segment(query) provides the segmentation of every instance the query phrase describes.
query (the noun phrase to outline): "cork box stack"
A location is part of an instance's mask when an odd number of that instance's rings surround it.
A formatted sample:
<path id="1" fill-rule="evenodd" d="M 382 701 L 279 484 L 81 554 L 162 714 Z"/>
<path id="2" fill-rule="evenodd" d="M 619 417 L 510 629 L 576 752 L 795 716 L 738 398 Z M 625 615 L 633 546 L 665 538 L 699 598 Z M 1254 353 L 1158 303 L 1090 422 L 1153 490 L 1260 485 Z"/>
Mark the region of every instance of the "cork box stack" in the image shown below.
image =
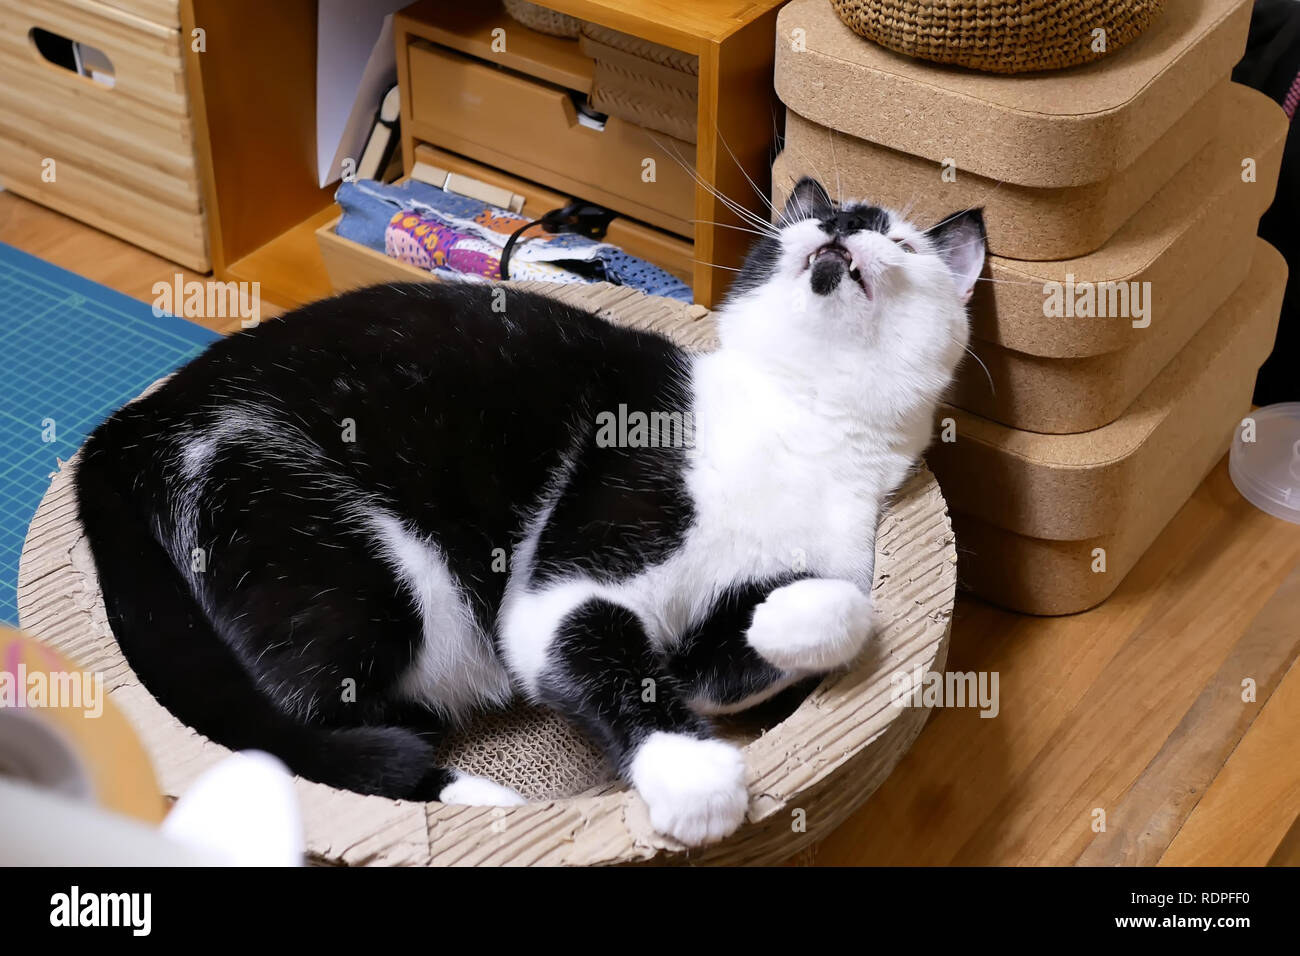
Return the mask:
<path id="1" fill-rule="evenodd" d="M 1272 346 L 1287 271 L 1282 257 L 1255 236 L 1259 221 L 1274 197 L 1287 130 L 1285 114 L 1264 95 L 1230 82 L 1231 69 L 1245 50 L 1250 0 L 1206 0 L 1169 4 L 1140 37 L 1091 63 L 1053 72 L 998 75 L 913 59 L 854 34 L 824 0 L 795 0 L 784 8 L 778 24 L 776 88 L 787 109 L 786 141 L 773 167 L 773 200 L 778 209 L 799 177 L 811 174 L 839 194 L 903 210 L 924 226 L 963 208 L 983 206 L 989 233 L 989 264 L 971 305 L 972 350 L 940 415 L 928 461 L 949 500 L 962 558 L 960 578 L 974 593 L 1012 609 L 1035 614 L 1074 614 L 1106 599 L 1227 448 L 1233 429 L 1248 410 L 1256 371 Z"/>

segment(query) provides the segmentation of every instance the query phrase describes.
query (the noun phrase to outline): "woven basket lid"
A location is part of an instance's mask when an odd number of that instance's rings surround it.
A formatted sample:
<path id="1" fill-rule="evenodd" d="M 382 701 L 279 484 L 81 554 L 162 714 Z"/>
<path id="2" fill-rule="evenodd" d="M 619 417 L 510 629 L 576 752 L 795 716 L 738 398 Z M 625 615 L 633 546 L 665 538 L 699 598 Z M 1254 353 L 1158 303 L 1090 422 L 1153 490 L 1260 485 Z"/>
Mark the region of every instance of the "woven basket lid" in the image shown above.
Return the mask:
<path id="1" fill-rule="evenodd" d="M 1094 61 L 1125 45 L 1142 33 L 1165 7 L 1166 0 L 831 0 L 831 5 L 846 24 L 857 33 L 901 54 L 993 73 L 1015 73 L 1059 69 Z"/>

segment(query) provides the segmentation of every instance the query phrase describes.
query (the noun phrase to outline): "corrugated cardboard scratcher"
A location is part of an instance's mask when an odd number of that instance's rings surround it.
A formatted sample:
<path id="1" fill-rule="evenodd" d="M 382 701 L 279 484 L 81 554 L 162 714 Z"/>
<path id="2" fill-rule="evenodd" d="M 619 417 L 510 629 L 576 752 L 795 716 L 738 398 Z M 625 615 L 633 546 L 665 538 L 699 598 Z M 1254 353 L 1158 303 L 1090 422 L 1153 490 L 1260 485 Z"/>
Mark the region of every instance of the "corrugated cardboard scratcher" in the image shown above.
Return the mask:
<path id="1" fill-rule="evenodd" d="M 728 841 L 690 852 L 652 830 L 645 807 L 635 793 L 610 778 L 591 745 L 548 712 L 521 707 L 486 718 L 452 743 L 445 762 L 514 787 L 533 802 L 512 809 L 404 802 L 352 793 L 298 780 L 309 853 L 315 862 L 351 865 L 722 863 L 778 863 L 829 833 L 883 781 L 917 737 L 929 713 L 925 707 L 895 705 L 896 675 L 921 676 L 944 668 L 955 592 L 956 552 L 945 502 L 932 475 L 922 466 L 895 495 L 878 528 L 874 600 L 879 628 L 863 658 L 849 671 L 828 678 L 787 716 L 762 729 L 728 730 L 744 743 L 751 801 L 746 822 Z M 158 704 L 130 670 L 111 635 L 90 554 L 75 513 L 74 460 L 55 475 L 30 527 L 20 565 L 18 601 L 22 627 L 86 667 L 103 673 L 113 701 L 130 717 L 152 758 L 164 793 L 173 798 L 227 751 L 183 725 Z M 716 342 L 707 310 L 606 285 L 572 286 L 517 284 L 599 312 L 613 322 L 662 332 L 689 349 L 707 349 Z"/>

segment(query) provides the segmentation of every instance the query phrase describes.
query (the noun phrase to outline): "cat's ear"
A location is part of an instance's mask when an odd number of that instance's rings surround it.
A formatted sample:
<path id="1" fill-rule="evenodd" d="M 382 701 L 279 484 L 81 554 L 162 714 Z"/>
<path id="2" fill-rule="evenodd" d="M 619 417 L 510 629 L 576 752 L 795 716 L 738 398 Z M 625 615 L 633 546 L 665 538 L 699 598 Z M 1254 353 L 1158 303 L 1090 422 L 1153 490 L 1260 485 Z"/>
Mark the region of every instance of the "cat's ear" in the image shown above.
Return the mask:
<path id="1" fill-rule="evenodd" d="M 794 186 L 785 204 L 782 215 L 785 220 L 791 223 L 810 218 L 823 219 L 834 213 L 833 203 L 824 187 L 816 180 L 805 175 Z"/>
<path id="2" fill-rule="evenodd" d="M 963 302 L 968 302 L 983 268 L 986 254 L 987 238 L 982 208 L 967 210 L 951 215 L 929 230 L 927 234 L 937 253 L 947 266 L 953 278 Z"/>

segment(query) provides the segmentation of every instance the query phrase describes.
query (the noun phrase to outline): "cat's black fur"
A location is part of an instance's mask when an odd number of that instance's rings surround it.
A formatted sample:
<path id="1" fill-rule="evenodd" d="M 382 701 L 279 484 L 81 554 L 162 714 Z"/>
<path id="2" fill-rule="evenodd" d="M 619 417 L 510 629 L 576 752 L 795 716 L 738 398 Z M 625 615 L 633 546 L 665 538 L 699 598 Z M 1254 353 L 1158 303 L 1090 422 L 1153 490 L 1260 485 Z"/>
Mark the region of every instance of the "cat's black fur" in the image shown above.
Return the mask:
<path id="1" fill-rule="evenodd" d="M 371 288 L 320 302 L 218 342 L 152 394 L 118 411 L 89 437 L 76 472 L 81 514 L 95 556 L 111 625 L 131 666 L 163 705 L 188 724 L 231 748 L 256 747 L 274 752 L 305 777 L 365 792 L 433 799 L 450 778 L 432 759 L 442 718 L 392 699 L 392 689 L 421 641 L 421 620 L 409 596 L 339 507 L 371 496 L 438 542 L 486 633 L 493 634 L 507 576 L 499 562 L 517 545 L 524 520 L 566 454 L 574 457 L 569 481 L 538 544 L 537 574 L 541 580 L 577 566 L 600 578 L 631 574 L 671 549 L 692 520 L 691 503 L 682 486 L 681 448 L 598 447 L 593 435 L 596 410 L 681 408 L 681 352 L 660 336 L 622 328 L 541 295 L 465 284 L 409 284 Z M 187 557 L 168 552 L 177 530 L 172 483 L 181 465 L 167 441 L 199 433 L 236 408 L 261 419 L 268 432 L 225 447 L 203 466 L 206 492 L 194 534 L 216 606 L 203 610 L 176 565 Z M 619 666 L 616 635 L 610 630 L 571 668 Z M 749 685 L 743 671 L 728 677 L 708 677 L 729 700 Z M 765 675 L 774 670 L 740 643 L 733 656 Z M 267 630 L 246 637 L 237 630 L 241 620 L 260 621 Z M 583 641 L 585 631 L 576 620 L 566 627 L 565 643 Z M 674 679 L 688 692 L 696 676 L 680 665 Z M 342 700 L 343 681 L 356 680 L 355 700 Z M 292 448 L 308 444 L 320 454 L 295 457 Z M 655 669 L 640 662 L 637 681 Z M 351 419 L 356 441 L 343 440 Z M 597 606 L 582 614 L 612 614 Z"/>

